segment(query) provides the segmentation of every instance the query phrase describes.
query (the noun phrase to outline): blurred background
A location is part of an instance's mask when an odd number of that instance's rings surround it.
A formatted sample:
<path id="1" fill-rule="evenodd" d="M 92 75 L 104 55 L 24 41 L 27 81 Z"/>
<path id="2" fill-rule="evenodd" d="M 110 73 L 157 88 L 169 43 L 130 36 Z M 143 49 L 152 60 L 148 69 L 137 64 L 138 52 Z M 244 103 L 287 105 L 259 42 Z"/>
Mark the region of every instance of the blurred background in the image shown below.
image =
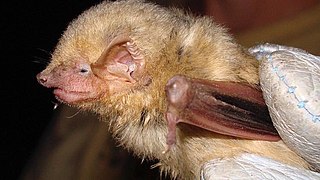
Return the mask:
<path id="1" fill-rule="evenodd" d="M 3 100 L 1 111 L 1 155 L 2 169 L 0 175 L 0 179 L 161 179 L 157 169 L 149 169 L 154 162 L 142 162 L 120 147 L 118 147 L 107 132 L 105 124 L 99 122 L 93 115 L 80 112 L 62 105 L 54 109 L 56 101 L 50 91 L 38 85 L 35 78 L 36 74 L 44 69 L 59 38 L 71 20 L 75 18 L 83 11 L 93 5 L 98 4 L 102 0 L 85 0 L 79 1 L 73 0 L 55 1 L 43 0 L 39 1 L 13 0 L 1 2 L 0 26 L 1 30 L 1 61 L 2 65 L 1 96 Z M 216 21 L 226 26 L 238 42 L 247 48 L 260 43 L 268 42 L 301 48 L 320 56 L 320 2 L 316 0 L 185 0 L 157 1 L 152 1 L 165 6 L 174 6 L 188 10 L 197 15 L 209 15 Z"/>

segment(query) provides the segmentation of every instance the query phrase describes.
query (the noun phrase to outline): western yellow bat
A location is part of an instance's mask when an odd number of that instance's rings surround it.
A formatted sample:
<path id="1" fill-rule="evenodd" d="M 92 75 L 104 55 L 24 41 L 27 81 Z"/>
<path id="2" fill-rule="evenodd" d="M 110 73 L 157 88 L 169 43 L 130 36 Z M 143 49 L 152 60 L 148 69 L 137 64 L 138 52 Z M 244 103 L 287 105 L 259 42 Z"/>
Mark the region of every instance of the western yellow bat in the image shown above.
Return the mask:
<path id="1" fill-rule="evenodd" d="M 258 62 L 236 43 L 223 27 L 219 26 L 207 17 L 195 17 L 180 10 L 164 8 L 153 4 L 136 1 L 118 1 L 116 2 L 104 2 L 87 10 L 71 23 L 62 36 L 52 56 L 52 60 L 45 70 L 37 75 L 37 79 L 43 86 L 54 89 L 54 93 L 57 99 L 64 103 L 97 113 L 109 124 L 110 130 L 121 145 L 131 150 L 137 155 L 145 159 L 157 159 L 160 170 L 174 178 L 185 179 L 198 179 L 201 165 L 211 159 L 237 156 L 243 153 L 251 153 L 268 157 L 295 166 L 307 168 L 308 164 L 303 159 L 287 148 L 279 138 L 270 121 L 259 90 L 258 73 Z M 163 154 L 168 144 L 170 148 Z"/>

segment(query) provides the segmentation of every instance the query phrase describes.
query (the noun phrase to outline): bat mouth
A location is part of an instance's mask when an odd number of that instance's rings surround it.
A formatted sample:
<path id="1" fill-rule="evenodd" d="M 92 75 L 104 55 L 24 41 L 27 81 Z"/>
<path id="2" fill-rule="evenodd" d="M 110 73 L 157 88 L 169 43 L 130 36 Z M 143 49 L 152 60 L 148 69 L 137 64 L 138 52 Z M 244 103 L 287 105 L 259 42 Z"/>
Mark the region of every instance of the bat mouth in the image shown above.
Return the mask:
<path id="1" fill-rule="evenodd" d="M 53 92 L 57 100 L 61 101 L 62 102 L 70 104 L 74 104 L 78 102 L 87 100 L 92 98 L 92 93 L 88 92 L 80 91 L 70 91 L 60 88 L 55 88 Z"/>

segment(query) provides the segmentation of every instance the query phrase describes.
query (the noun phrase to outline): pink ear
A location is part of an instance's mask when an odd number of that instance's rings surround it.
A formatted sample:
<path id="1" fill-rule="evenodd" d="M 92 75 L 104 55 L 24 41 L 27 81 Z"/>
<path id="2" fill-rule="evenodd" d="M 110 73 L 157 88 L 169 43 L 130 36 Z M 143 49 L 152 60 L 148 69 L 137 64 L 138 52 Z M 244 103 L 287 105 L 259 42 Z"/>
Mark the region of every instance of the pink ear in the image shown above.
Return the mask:
<path id="1" fill-rule="evenodd" d="M 139 48 L 136 45 L 127 35 L 121 35 L 113 39 L 101 55 L 97 61 L 97 62 L 91 65 L 92 70 L 95 75 L 105 80 L 112 81 L 116 80 L 131 83 L 135 83 L 139 77 L 139 73 L 143 72 L 144 64 L 144 59 L 140 52 Z"/>

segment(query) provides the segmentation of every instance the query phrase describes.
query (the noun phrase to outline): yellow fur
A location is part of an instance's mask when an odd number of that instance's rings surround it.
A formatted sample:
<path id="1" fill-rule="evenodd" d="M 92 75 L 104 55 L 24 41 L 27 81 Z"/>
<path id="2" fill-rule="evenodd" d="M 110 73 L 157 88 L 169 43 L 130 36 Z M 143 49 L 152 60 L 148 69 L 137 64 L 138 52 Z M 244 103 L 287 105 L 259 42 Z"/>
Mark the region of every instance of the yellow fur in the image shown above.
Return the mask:
<path id="1" fill-rule="evenodd" d="M 61 64 L 67 64 L 73 61 L 84 60 L 93 64 L 99 57 L 112 38 L 122 33 L 128 33 L 140 49 L 145 58 L 146 64 L 145 71 L 152 79 L 152 83 L 146 87 L 137 86 L 129 91 L 116 94 L 112 96 L 107 95 L 97 102 L 86 102 L 79 105 L 82 109 L 89 109 L 101 115 L 102 119 L 110 125 L 110 130 L 123 146 L 131 150 L 142 158 L 160 160 L 158 165 L 162 172 L 181 179 L 194 179 L 199 177 L 199 171 L 202 164 L 210 159 L 234 156 L 247 152 L 259 154 L 296 166 L 307 167 L 307 163 L 285 146 L 282 141 L 276 142 L 258 141 L 238 139 L 219 135 L 185 125 L 179 126 L 176 146 L 166 154 L 161 154 L 166 146 L 166 137 L 167 129 L 164 115 L 166 108 L 164 89 L 167 80 L 174 75 L 183 74 L 192 77 L 216 80 L 247 82 L 253 85 L 258 85 L 258 62 L 241 49 L 225 31 L 224 29 L 205 17 L 197 18 L 177 10 L 171 10 L 159 7 L 155 5 L 133 1 L 122 1 L 112 3 L 104 2 L 83 13 L 79 18 L 72 22 L 62 37 L 52 57 L 52 61 L 46 69 L 48 71 Z M 141 113 L 145 113 L 144 118 L 141 121 Z"/>

